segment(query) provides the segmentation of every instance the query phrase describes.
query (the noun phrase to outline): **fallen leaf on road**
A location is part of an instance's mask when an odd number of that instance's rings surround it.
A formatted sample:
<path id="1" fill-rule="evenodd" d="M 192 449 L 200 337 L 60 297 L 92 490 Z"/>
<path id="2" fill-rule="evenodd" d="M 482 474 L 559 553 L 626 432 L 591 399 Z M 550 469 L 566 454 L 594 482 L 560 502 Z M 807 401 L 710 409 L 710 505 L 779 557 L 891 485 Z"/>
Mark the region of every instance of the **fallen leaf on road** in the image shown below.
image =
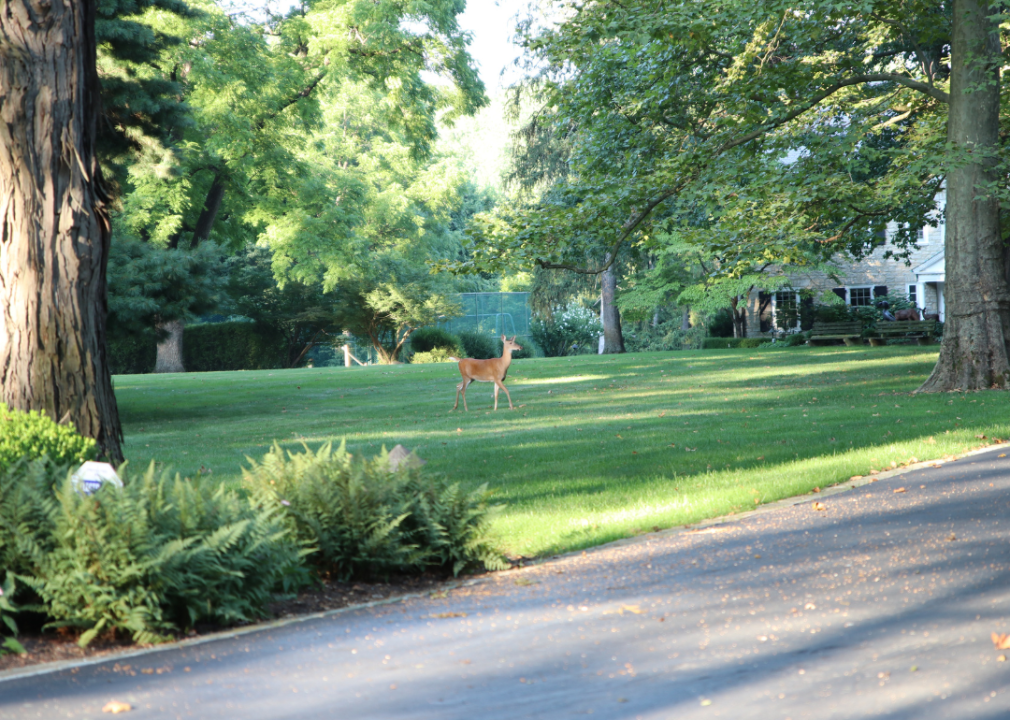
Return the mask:
<path id="1" fill-rule="evenodd" d="M 467 617 L 467 613 L 463 612 L 444 612 L 446 613 L 441 613 L 429 615 L 430 618 L 435 618 L 440 619 L 444 618 Z"/>
<path id="2" fill-rule="evenodd" d="M 862 479 L 863 476 L 861 475 L 855 475 L 850 477 L 850 481 L 853 481 L 857 480 Z"/>
<path id="3" fill-rule="evenodd" d="M 826 511 L 826 507 L 823 503 L 819 502 L 815 502 L 812 506 L 815 511 Z"/>
<path id="4" fill-rule="evenodd" d="M 818 487 L 814 487 L 812 491 L 814 493 L 820 493 L 821 491 L 822 490 Z"/>
<path id="5" fill-rule="evenodd" d="M 528 578 L 517 578 L 514 582 L 515 585 L 520 586 L 527 586 L 535 584 L 537 582 Z"/>
<path id="6" fill-rule="evenodd" d="M 997 650 L 1005 650 L 1010 649 L 1010 635 L 1004 634 L 998 634 L 994 632 L 991 636 L 991 638 Z"/>
<path id="7" fill-rule="evenodd" d="M 132 706 L 130 704 L 117 701 L 110 701 L 102 709 L 103 712 L 116 714 L 122 712 L 128 712 L 132 710 Z"/>
<path id="8" fill-rule="evenodd" d="M 947 541 L 956 541 L 957 539 L 956 535 L 952 533 L 947 537 Z"/>
<path id="9" fill-rule="evenodd" d="M 907 492 L 907 491 L 905 487 L 901 487 L 893 490 L 895 494 L 899 493 L 903 493 Z"/>
<path id="10" fill-rule="evenodd" d="M 1001 654 L 997 657 L 997 661 L 1000 662 L 1006 662 L 1006 656 Z"/>
<path id="11" fill-rule="evenodd" d="M 443 590 L 439 591 L 435 591 L 430 594 L 430 598 L 440 599 L 447 598 L 449 593 L 448 590 Z"/>
<path id="12" fill-rule="evenodd" d="M 627 611 L 636 614 L 643 614 L 644 611 L 640 609 L 639 605 L 625 605 L 620 608 L 619 612 L 623 614 L 623 611 Z"/>
<path id="13" fill-rule="evenodd" d="M 998 455 L 998 458 L 1003 458 L 1007 456 L 1007 454 L 1006 453 L 1002 453 Z"/>

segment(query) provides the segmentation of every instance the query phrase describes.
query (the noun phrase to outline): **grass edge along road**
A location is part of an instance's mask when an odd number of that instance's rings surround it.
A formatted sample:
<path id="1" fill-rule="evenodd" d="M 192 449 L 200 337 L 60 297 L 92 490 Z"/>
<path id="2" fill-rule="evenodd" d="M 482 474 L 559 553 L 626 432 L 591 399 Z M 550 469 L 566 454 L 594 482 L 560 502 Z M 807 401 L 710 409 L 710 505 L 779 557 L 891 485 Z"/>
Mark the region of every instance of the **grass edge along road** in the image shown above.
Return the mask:
<path id="1" fill-rule="evenodd" d="M 506 381 L 517 409 L 491 412 L 491 384 L 472 386 L 469 413 L 450 412 L 458 378 L 455 363 L 163 375 L 116 376 L 115 386 L 126 437 L 125 452 L 132 464 L 146 466 L 153 458 L 190 477 L 200 472 L 229 483 L 237 483 L 246 456 L 260 458 L 274 440 L 291 450 L 346 438 L 350 450 L 371 456 L 400 442 L 427 460 L 429 468 L 468 488 L 487 482 L 503 507 L 493 526 L 499 543 L 508 554 L 533 557 L 580 549 L 644 532 L 738 512 L 891 467 L 958 454 L 1010 436 L 1010 395 L 1003 393 L 911 395 L 933 367 L 936 348 L 897 345 L 888 348 L 838 347 L 809 349 L 700 351 L 515 360 Z"/>

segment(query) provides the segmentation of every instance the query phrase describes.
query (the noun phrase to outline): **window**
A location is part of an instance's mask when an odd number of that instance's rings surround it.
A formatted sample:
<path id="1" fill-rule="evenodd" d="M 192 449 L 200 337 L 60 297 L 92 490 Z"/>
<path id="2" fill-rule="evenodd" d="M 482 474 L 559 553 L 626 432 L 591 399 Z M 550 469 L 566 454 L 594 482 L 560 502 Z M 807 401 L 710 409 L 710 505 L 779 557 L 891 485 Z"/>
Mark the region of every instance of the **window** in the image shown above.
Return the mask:
<path id="1" fill-rule="evenodd" d="M 926 238 L 926 232 L 925 228 L 920 228 L 917 232 L 917 243 L 923 244 Z"/>
<path id="2" fill-rule="evenodd" d="M 794 291 L 780 291 L 775 294 L 775 326 L 781 330 L 789 330 L 798 328 L 800 319 L 799 315 L 798 294 Z"/>
<path id="3" fill-rule="evenodd" d="M 908 299 L 912 305 L 918 307 L 917 290 L 917 286 L 911 283 L 908 287 Z"/>
<path id="4" fill-rule="evenodd" d="M 854 287 L 849 289 L 848 295 L 849 305 L 854 306 L 871 306 L 873 303 L 873 292 L 872 287 Z"/>

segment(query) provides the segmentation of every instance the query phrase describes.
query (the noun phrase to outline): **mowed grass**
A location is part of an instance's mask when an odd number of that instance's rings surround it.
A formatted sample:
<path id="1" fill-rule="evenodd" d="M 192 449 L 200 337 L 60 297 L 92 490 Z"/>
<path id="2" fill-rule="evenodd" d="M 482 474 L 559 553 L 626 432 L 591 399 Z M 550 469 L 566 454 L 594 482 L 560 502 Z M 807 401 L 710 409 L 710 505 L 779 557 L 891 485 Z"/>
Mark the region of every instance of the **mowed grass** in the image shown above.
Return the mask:
<path id="1" fill-rule="evenodd" d="M 497 414 L 491 411 L 491 385 L 474 383 L 468 393 L 470 412 L 451 412 L 458 375 L 455 364 L 386 366 L 115 377 L 115 386 L 126 437 L 125 453 L 135 468 L 157 460 L 190 477 L 203 467 L 224 482 L 237 483 L 247 455 L 259 459 L 275 440 L 290 450 L 345 438 L 351 451 L 371 455 L 401 443 L 428 461 L 427 468 L 471 488 L 487 482 L 504 508 L 494 524 L 500 545 L 510 554 L 531 557 L 578 549 L 643 532 L 737 512 L 910 461 L 940 458 L 1010 437 L 1010 395 L 1003 393 L 911 395 L 935 364 L 937 349 L 928 347 L 836 348 L 708 351 L 522 360 L 513 363 L 506 381 L 517 409 L 511 412 L 502 393 Z"/>

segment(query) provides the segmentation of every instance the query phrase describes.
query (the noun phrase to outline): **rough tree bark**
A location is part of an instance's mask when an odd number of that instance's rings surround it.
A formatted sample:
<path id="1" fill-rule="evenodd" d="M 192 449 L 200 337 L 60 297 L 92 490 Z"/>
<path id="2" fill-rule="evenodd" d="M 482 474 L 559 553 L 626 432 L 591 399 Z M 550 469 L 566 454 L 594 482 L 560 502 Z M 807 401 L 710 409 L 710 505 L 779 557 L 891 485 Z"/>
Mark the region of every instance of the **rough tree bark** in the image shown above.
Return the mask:
<path id="1" fill-rule="evenodd" d="M 691 329 L 690 316 L 690 306 L 685 306 L 683 310 L 681 328 L 682 331 L 687 331 Z"/>
<path id="2" fill-rule="evenodd" d="M 180 319 L 157 324 L 158 329 L 167 333 L 166 338 L 157 344 L 157 349 L 155 373 L 178 373 L 185 372 L 183 357 L 183 343 L 184 323 Z"/>
<path id="3" fill-rule="evenodd" d="M 619 310 L 615 303 L 616 286 L 617 280 L 615 269 L 616 262 L 601 274 L 601 316 L 604 333 L 603 354 L 625 353 Z M 610 262 L 609 252 L 604 262 Z"/>
<path id="4" fill-rule="evenodd" d="M 95 439 L 106 459 L 121 461 L 121 428 L 106 355 L 106 270 L 110 238 L 110 224 L 95 145 L 100 108 L 100 87 L 96 69 L 95 0 L 52 0 L 46 3 L 0 0 L 0 375 L 3 401 L 13 408 L 41 411 L 59 422 L 71 422 L 84 435 Z"/>
<path id="5" fill-rule="evenodd" d="M 1001 62 L 999 29 L 986 0 L 955 0 L 953 14 L 950 97 L 947 134 L 948 150 L 945 263 L 946 267 L 946 313 L 943 339 L 936 367 L 919 391 L 973 390 L 1010 387 L 1010 289 L 1007 282 L 1006 250 L 1001 238 L 998 199 L 992 189 L 998 181 L 995 168 L 999 137 L 1000 69 Z"/>

